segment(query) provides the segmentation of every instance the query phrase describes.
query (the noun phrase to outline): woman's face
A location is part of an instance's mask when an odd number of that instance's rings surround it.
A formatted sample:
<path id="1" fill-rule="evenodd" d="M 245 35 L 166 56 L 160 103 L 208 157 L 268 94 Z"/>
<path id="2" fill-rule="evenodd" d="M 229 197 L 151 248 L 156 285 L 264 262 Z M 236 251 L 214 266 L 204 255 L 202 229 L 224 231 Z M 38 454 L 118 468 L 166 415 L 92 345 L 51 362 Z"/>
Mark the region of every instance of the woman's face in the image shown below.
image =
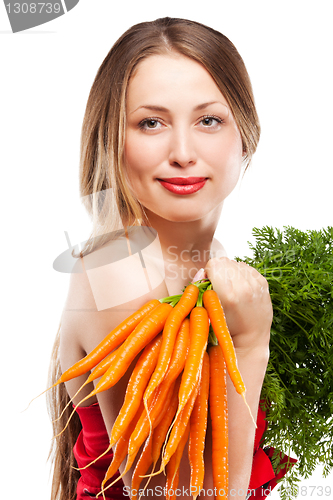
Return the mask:
<path id="1" fill-rule="evenodd" d="M 240 174 L 243 154 L 241 136 L 230 109 L 225 99 L 210 75 L 202 65 L 191 59 L 175 53 L 171 55 L 162 55 L 150 56 L 139 64 L 128 86 L 126 117 L 125 163 L 129 181 L 136 197 L 147 210 L 171 221 L 190 221 L 200 219 L 214 210 L 219 213 L 222 203 L 236 185 Z"/>

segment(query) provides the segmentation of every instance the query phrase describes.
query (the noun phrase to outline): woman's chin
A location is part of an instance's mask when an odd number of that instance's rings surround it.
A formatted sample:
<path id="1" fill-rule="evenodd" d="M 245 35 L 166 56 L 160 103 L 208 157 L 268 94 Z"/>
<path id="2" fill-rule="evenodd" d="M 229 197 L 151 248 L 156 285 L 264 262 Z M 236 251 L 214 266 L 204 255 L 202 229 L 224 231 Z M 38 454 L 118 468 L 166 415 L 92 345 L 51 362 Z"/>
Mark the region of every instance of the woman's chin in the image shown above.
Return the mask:
<path id="1" fill-rule="evenodd" d="M 145 209 L 147 215 L 149 220 L 153 222 L 156 218 L 165 220 L 169 222 L 182 223 L 187 223 L 197 221 L 202 219 L 206 215 L 202 211 L 197 209 L 201 207 L 196 207 L 196 209 L 184 211 L 172 209 L 164 210 L 155 210 Z"/>

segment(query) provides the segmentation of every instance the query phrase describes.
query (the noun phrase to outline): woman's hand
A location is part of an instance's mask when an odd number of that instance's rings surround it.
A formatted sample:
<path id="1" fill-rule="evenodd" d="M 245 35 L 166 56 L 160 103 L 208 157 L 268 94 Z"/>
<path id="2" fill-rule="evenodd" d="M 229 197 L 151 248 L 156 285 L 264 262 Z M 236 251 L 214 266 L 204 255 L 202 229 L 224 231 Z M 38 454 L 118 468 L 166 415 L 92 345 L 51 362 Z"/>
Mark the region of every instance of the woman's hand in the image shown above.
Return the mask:
<path id="1" fill-rule="evenodd" d="M 231 260 L 225 257 L 209 259 L 205 269 L 207 275 L 219 297 L 224 310 L 229 330 L 233 339 L 234 345 L 238 352 L 246 352 L 257 347 L 267 349 L 268 354 L 268 348 L 273 312 L 267 280 L 257 271 L 253 268 L 242 262 L 238 262 Z"/>

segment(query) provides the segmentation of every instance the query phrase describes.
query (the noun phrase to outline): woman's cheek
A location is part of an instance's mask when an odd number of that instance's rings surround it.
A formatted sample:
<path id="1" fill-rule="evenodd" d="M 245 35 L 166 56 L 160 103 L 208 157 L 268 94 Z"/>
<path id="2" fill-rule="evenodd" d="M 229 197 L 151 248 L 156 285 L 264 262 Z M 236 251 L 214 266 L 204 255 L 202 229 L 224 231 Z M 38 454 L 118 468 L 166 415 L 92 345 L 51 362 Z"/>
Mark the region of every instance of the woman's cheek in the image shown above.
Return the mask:
<path id="1" fill-rule="evenodd" d="M 242 151 L 241 142 L 236 141 L 232 144 L 228 143 L 225 147 L 222 143 L 212 143 L 210 148 L 206 148 L 202 153 L 205 163 L 209 166 L 212 173 L 213 179 L 219 187 L 220 193 L 223 197 L 227 197 L 237 184 L 240 175 L 242 164 Z"/>
<path id="2" fill-rule="evenodd" d="M 157 173 L 157 167 L 163 160 L 164 148 L 160 141 L 153 138 L 137 137 L 133 133 L 133 137 L 129 136 L 125 143 L 125 162 L 128 172 L 134 177 L 141 176 L 145 174 L 148 174 L 152 176 Z"/>

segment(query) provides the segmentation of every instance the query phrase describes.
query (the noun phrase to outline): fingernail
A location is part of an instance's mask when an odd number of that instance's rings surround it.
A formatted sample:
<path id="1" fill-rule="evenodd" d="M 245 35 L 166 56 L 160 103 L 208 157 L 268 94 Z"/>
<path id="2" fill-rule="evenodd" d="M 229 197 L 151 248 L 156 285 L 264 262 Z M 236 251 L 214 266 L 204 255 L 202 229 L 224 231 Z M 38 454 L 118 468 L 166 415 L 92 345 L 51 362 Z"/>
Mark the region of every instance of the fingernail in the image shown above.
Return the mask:
<path id="1" fill-rule="evenodd" d="M 192 280 L 192 282 L 194 282 L 198 281 L 202 279 L 205 279 L 206 275 L 204 268 L 202 268 L 197 271 L 199 272 L 197 272 Z"/>

